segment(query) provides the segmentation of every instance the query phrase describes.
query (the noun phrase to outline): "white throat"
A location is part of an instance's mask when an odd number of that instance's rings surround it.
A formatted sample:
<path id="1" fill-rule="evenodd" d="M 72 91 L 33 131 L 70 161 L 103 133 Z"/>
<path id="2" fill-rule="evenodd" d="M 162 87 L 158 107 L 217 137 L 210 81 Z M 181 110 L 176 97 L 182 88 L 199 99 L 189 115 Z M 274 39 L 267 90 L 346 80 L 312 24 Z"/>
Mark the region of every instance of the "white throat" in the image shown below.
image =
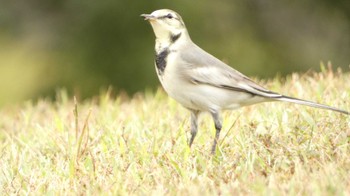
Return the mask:
<path id="1" fill-rule="evenodd" d="M 163 31 L 157 31 L 157 29 L 154 29 L 155 35 L 156 33 L 155 48 L 156 52 L 159 51 L 161 51 L 166 48 L 176 48 L 176 47 L 188 42 L 191 42 L 191 40 L 186 29 L 185 29 L 182 31 L 175 32 Z"/>

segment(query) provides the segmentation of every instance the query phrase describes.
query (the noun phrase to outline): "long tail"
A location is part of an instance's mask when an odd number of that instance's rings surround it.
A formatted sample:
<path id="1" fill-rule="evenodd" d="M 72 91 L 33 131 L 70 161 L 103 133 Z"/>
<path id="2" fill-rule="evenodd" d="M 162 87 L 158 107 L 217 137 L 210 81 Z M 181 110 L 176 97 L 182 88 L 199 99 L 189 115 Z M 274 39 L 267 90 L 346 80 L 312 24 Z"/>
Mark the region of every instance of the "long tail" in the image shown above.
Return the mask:
<path id="1" fill-rule="evenodd" d="M 348 115 L 350 115 L 350 112 L 344 110 L 329 106 L 317 103 L 310 101 L 300 99 L 287 96 L 268 90 L 258 85 L 252 81 L 246 78 L 245 82 L 248 84 L 241 84 L 240 88 L 234 88 L 233 90 L 237 91 L 237 89 L 244 92 L 251 93 L 249 94 L 260 96 L 266 98 L 266 101 L 271 100 L 279 101 L 283 101 L 297 104 L 304 105 L 312 107 L 330 110 L 334 111 Z"/>
<path id="2" fill-rule="evenodd" d="M 279 97 L 272 98 L 272 99 L 280 101 L 284 101 L 293 103 L 297 104 L 304 105 L 317 108 L 325 109 L 334 111 L 345 114 L 350 115 L 350 112 L 344 110 L 329 106 L 313 102 L 300 99 L 286 96 L 282 95 Z"/>

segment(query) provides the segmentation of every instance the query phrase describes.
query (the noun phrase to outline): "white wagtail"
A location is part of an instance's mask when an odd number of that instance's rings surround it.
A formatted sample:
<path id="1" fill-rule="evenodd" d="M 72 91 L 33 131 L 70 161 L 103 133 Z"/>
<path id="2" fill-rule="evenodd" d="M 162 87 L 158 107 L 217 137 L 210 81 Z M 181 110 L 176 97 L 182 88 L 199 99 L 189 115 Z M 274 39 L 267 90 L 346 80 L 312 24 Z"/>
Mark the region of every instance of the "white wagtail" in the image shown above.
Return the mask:
<path id="1" fill-rule="evenodd" d="M 174 98 L 178 102 L 191 111 L 191 136 L 189 144 L 190 148 L 197 133 L 197 120 L 200 112 L 208 112 L 212 115 L 215 125 L 216 133 L 211 152 L 214 154 L 222 125 L 222 121 L 219 114 L 221 110 L 230 110 L 257 103 L 269 101 L 284 101 L 319 108 L 331 110 L 349 115 L 350 113 L 347 111 L 316 103 L 286 96 L 268 90 L 257 84 L 244 75 L 224 63 L 202 49 L 192 42 L 184 23 L 180 15 L 173 11 L 168 9 L 161 9 L 148 14 L 141 15 L 144 19 L 149 21 L 153 28 L 156 37 L 155 44 L 155 67 L 160 81 L 163 87 L 170 97 Z"/>

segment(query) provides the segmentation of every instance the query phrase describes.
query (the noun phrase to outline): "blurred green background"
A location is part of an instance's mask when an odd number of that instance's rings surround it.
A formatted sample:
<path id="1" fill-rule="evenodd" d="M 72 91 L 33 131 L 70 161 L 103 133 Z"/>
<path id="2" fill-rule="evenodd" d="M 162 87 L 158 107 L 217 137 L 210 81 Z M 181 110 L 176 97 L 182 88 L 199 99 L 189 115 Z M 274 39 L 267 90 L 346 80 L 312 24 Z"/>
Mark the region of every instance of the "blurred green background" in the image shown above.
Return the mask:
<path id="1" fill-rule="evenodd" d="M 212 1 L 207 0 L 195 1 L 182 0 L 172 1 L 146 1 L 112 0 L 97 1 L 87 0 L 24 0 L 12 1 L 0 0 L 0 105 L 46 96 L 54 97 L 56 89 L 65 88 L 72 94 L 78 94 L 82 98 L 90 97 L 97 94 L 102 89 L 111 86 L 116 92 L 124 90 L 131 94 L 146 89 L 155 89 L 159 84 L 154 68 L 154 35 L 150 25 L 139 17 L 141 13 L 148 13 L 161 8 L 169 8 L 178 12 L 183 18 L 194 42 L 220 59 L 249 76 L 270 77 L 279 74 L 284 75 L 295 71 L 318 70 L 320 61 L 332 61 L 333 67 L 341 67 L 348 72 L 350 61 L 350 1 L 312 0 L 295 1 L 257 0 L 234 1 L 230 0 Z"/>

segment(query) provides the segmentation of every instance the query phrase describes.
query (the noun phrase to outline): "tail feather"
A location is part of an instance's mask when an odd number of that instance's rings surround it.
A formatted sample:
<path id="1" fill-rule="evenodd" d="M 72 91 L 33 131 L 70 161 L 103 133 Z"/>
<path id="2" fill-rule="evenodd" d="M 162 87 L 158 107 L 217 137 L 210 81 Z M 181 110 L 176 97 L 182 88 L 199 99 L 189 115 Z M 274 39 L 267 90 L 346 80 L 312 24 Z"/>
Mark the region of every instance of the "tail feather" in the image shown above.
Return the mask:
<path id="1" fill-rule="evenodd" d="M 286 96 L 282 95 L 282 96 L 276 98 L 272 98 L 279 101 L 283 101 L 297 104 L 304 105 L 317 108 L 325 109 L 334 111 L 349 115 L 350 115 L 350 112 L 344 110 L 329 106 L 313 102 L 300 99 Z"/>
<path id="2" fill-rule="evenodd" d="M 345 114 L 350 115 L 350 112 L 344 110 L 329 106 L 317 103 L 310 101 L 300 99 L 282 95 L 278 93 L 273 92 L 256 85 L 254 82 L 253 84 L 243 85 L 241 85 L 243 90 L 244 91 L 248 92 L 254 95 L 260 96 L 266 98 L 266 100 L 270 100 L 283 101 L 297 104 L 304 105 L 312 107 L 330 110 Z"/>

